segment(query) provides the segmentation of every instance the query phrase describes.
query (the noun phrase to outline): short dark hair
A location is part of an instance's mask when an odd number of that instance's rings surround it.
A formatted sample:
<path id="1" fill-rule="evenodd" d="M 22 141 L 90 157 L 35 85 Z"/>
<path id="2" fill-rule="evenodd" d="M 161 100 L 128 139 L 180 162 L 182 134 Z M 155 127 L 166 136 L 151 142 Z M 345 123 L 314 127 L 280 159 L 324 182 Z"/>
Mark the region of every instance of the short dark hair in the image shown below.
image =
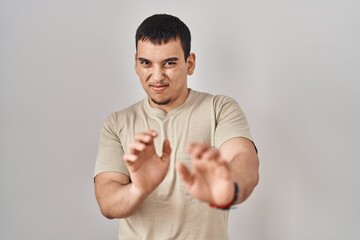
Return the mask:
<path id="1" fill-rule="evenodd" d="M 191 46 L 191 34 L 189 29 L 184 22 L 183 22 L 177 17 L 171 15 L 165 14 L 155 14 L 145 19 L 139 26 L 136 32 L 135 38 L 136 42 L 136 49 L 137 51 L 138 41 L 149 41 L 156 45 L 160 45 L 168 42 L 171 40 L 175 40 L 179 39 L 184 53 L 185 61 L 190 54 Z"/>

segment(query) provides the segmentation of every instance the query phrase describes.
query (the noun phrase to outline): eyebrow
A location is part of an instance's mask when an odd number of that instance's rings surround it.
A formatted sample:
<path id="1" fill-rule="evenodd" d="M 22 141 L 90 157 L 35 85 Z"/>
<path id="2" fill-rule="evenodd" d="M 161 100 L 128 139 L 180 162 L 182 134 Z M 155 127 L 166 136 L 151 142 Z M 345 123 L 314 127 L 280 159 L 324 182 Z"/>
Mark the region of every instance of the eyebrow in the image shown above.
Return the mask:
<path id="1" fill-rule="evenodd" d="M 166 62 L 177 61 L 180 59 L 177 57 L 171 57 L 166 59 L 162 62 Z M 144 61 L 151 62 L 151 61 L 145 58 L 141 57 L 139 57 L 138 60 L 140 61 Z"/>
<path id="2" fill-rule="evenodd" d="M 165 58 L 164 62 L 174 61 L 178 61 L 180 59 L 177 57 L 171 57 L 166 59 Z"/>
<path id="3" fill-rule="evenodd" d="M 146 61 L 151 62 L 147 59 L 142 57 L 139 57 L 138 60 L 141 61 Z"/>

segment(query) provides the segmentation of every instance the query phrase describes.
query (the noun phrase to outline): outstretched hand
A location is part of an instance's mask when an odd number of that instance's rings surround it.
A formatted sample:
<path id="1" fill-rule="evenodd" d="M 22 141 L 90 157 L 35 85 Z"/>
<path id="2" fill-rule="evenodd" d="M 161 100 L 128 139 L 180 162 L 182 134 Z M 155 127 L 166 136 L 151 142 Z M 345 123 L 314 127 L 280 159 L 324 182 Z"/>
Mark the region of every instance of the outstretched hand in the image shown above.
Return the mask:
<path id="1" fill-rule="evenodd" d="M 221 158 L 219 150 L 216 149 L 207 144 L 201 143 L 193 143 L 188 146 L 188 152 L 191 156 L 192 160 L 192 172 L 182 163 L 179 163 L 177 167 L 179 172 L 181 175 L 186 188 L 189 193 L 196 198 L 202 201 L 220 206 L 227 204 L 233 200 L 234 196 L 234 184 L 231 175 L 230 163 Z"/>
<path id="2" fill-rule="evenodd" d="M 149 131 L 145 132 L 136 134 L 133 142 L 129 146 L 128 153 L 124 155 L 125 163 L 129 171 L 130 177 L 133 184 L 137 191 L 138 191 L 142 194 L 149 194 L 162 182 L 166 175 L 169 166 L 171 149 L 169 141 L 165 140 L 163 144 L 162 156 L 158 156 L 155 151 L 154 140 L 158 135 L 155 131 Z"/>

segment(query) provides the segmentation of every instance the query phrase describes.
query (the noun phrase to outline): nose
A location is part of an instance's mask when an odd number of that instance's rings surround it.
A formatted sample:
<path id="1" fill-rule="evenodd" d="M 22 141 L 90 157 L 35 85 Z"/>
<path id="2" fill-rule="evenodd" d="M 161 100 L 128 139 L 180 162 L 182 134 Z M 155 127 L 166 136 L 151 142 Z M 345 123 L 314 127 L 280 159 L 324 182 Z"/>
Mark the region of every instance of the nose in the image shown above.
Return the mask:
<path id="1" fill-rule="evenodd" d="M 158 66 L 154 66 L 152 74 L 152 77 L 155 82 L 159 82 L 163 80 L 164 78 L 164 71 L 162 67 Z"/>

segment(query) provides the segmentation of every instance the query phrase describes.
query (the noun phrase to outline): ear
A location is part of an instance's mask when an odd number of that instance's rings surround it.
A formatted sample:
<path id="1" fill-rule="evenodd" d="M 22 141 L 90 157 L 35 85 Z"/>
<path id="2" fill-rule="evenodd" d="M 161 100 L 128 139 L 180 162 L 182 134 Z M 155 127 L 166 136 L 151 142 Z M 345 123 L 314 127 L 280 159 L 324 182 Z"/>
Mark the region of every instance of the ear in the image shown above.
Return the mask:
<path id="1" fill-rule="evenodd" d="M 194 71 L 195 67 L 195 63 L 196 57 L 194 53 L 190 53 L 190 54 L 187 59 L 188 70 L 187 73 L 188 75 L 192 75 Z"/>
<path id="2" fill-rule="evenodd" d="M 136 70 L 138 70 L 137 65 L 138 67 L 138 60 L 137 62 L 138 55 L 136 51 L 134 59 L 134 65 L 135 71 L 138 75 L 138 71 Z"/>

